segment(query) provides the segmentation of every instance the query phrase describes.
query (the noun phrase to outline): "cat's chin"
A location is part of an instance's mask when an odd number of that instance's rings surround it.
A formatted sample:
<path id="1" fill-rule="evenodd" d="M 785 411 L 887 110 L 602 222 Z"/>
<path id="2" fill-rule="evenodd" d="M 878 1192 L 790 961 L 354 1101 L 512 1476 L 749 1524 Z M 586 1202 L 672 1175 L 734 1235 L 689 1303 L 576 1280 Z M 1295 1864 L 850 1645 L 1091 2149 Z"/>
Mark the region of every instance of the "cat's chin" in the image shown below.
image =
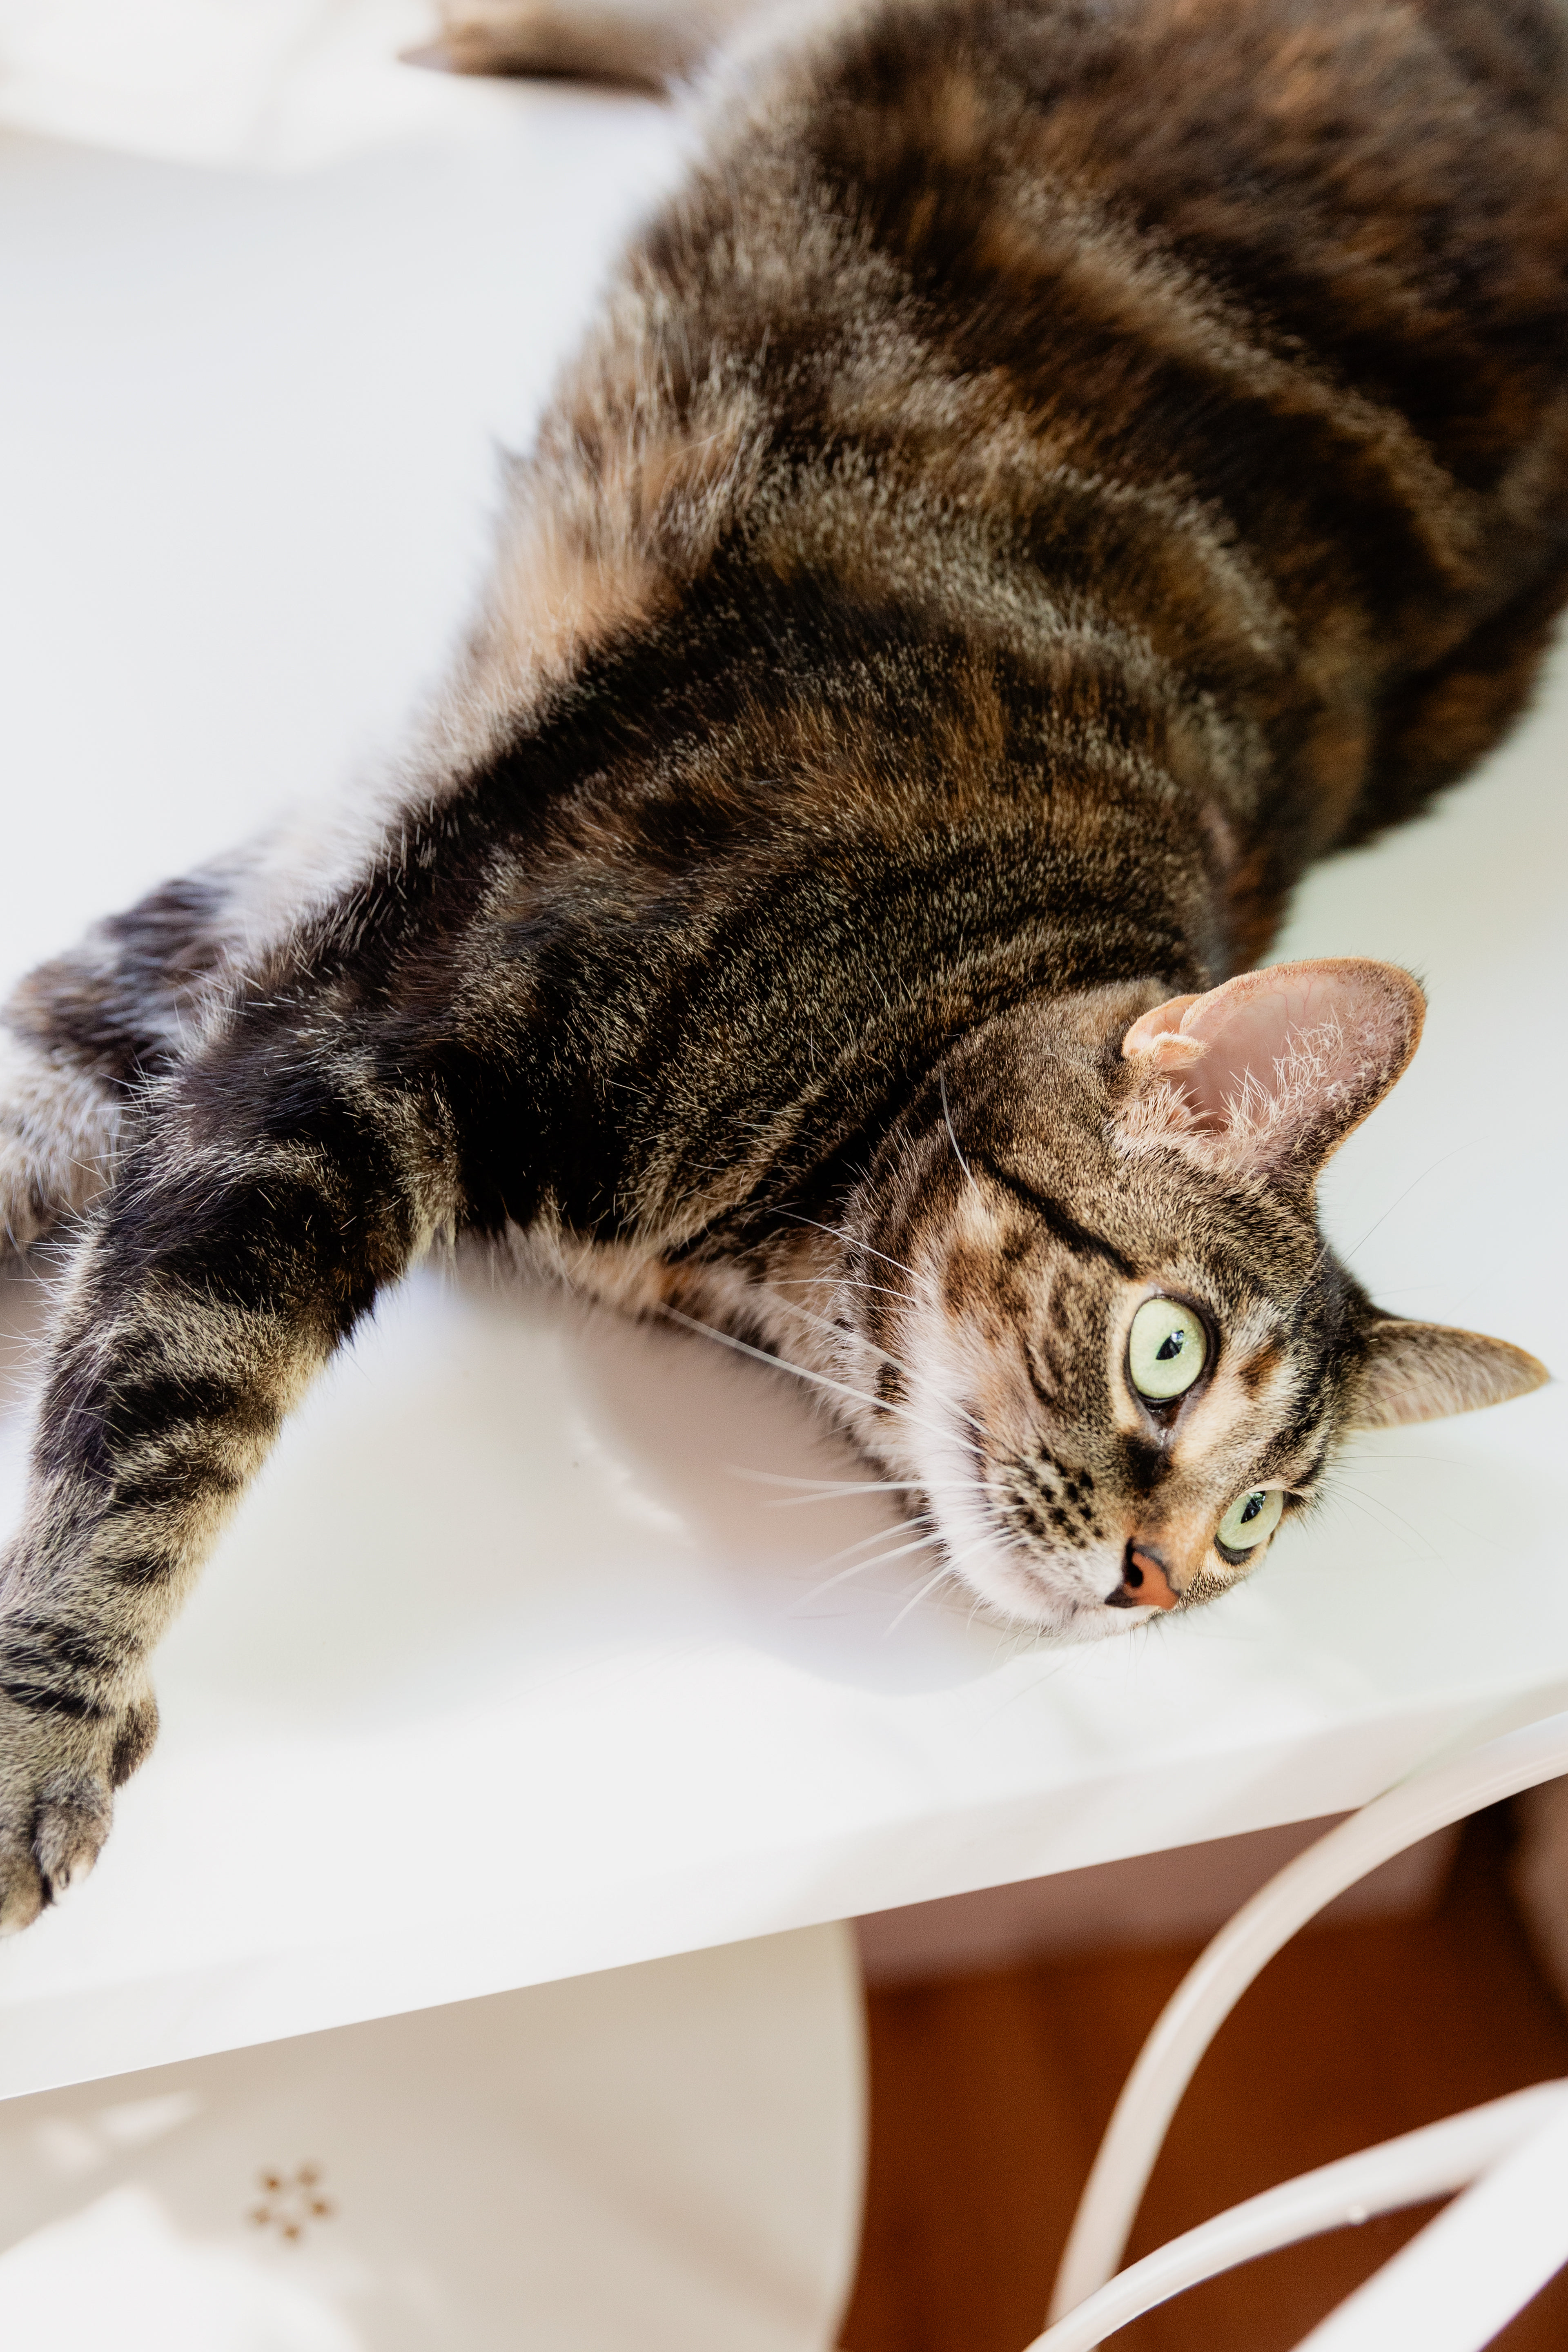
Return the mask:
<path id="1" fill-rule="evenodd" d="M 1045 1638 L 1079 1645 L 1111 1638 L 1131 1631 L 1163 1613 L 1155 1608 L 1131 1609 L 1110 1606 L 1081 1567 L 1039 1558 L 964 1523 L 970 1515 L 940 1508 L 933 1514 L 956 1576 L 974 1593 L 990 1614 L 1015 1628 L 1026 1627 Z"/>
<path id="2" fill-rule="evenodd" d="M 1083 1645 L 1121 1636 L 1161 1616 L 1155 1608 L 1130 1610 L 1110 1607 L 1097 1595 L 1051 1588 L 1026 1566 L 1022 1576 L 1009 1568 L 1002 1577 L 977 1580 L 972 1573 L 973 1562 L 967 1562 L 958 1574 L 977 1592 L 987 1612 L 1015 1628 L 1026 1627 L 1042 1638 L 1062 1644 Z"/>

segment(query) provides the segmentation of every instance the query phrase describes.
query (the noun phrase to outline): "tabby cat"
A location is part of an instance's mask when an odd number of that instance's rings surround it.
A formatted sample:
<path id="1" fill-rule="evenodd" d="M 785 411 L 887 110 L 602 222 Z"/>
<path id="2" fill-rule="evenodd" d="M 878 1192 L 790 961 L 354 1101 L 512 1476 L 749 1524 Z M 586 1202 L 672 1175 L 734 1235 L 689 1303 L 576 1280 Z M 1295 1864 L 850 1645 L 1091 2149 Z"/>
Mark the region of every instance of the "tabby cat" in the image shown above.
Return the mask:
<path id="1" fill-rule="evenodd" d="M 631 248 L 525 462 L 477 627 L 416 749 L 353 831 L 287 832 L 159 890 L 26 979 L 7 1006 L 0 1083 L 0 1213 L 16 1248 L 70 1234 L 23 1526 L 5 1560 L 0 1612 L 0 1918 L 19 1928 L 90 1864 L 154 1728 L 149 1654 L 293 1402 L 389 1285 L 437 1244 L 486 1236 L 637 1313 L 670 1312 L 798 1365 L 940 1536 L 953 1572 L 1008 1618 L 1081 1638 L 1224 1593 L 1317 1487 L 1341 1433 L 1493 1403 L 1544 1377 L 1517 1348 L 1381 1314 L 1322 1242 L 1313 1199 L 1322 1162 L 1401 1074 L 1424 1010 L 1405 972 L 1352 960 L 1253 970 L 1307 861 L 1412 813 L 1494 742 L 1522 705 L 1568 577 L 1568 25 L 1554 0 L 891 0 L 738 41 L 710 83 L 704 153 Z M 453 24 L 469 61 L 631 70 L 688 57 L 682 32 L 489 4 Z"/>

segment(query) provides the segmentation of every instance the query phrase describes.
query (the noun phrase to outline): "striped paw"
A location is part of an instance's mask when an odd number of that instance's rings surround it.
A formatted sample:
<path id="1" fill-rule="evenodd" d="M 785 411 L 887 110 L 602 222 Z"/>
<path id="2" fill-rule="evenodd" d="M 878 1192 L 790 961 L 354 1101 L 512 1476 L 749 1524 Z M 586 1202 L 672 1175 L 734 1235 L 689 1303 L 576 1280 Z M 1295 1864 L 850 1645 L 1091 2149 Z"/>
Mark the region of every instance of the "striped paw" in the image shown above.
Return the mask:
<path id="1" fill-rule="evenodd" d="M 151 1748 L 157 1724 L 156 1704 L 148 1689 L 85 1712 L 66 1712 L 9 1670 L 2 1675 L 7 1694 L 0 1696 L 0 1936 L 20 1931 L 93 1867 L 111 1825 L 114 1790 L 127 1779 Z"/>

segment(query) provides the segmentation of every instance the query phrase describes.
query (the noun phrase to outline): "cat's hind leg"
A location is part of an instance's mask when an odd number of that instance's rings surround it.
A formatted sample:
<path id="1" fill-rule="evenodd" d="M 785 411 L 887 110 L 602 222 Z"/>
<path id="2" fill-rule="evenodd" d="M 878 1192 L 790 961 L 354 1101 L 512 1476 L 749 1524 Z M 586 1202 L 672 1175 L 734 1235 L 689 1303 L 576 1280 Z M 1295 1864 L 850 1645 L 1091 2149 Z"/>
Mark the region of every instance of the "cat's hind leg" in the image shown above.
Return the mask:
<path id="1" fill-rule="evenodd" d="M 147 1088 L 200 1038 L 236 974 L 292 929 L 312 905 L 327 903 L 348 884 L 377 838 L 379 813 L 336 807 L 302 811 L 226 856 L 151 891 L 129 908 L 95 924 L 73 948 L 28 972 L 0 1007 L 0 1259 L 50 1239 L 106 1188 L 134 1130 L 136 1108 Z"/>
<path id="2" fill-rule="evenodd" d="M 159 887 L 129 909 L 97 924 L 73 949 L 30 971 L 0 1009 L 0 1251 L 25 1252 L 89 1205 L 110 1180 L 120 1153 L 128 1108 L 139 1087 L 169 1065 L 198 1024 L 201 1003 L 225 970 L 236 929 L 236 895 L 243 887 L 243 865 L 237 861 Z"/>
<path id="3" fill-rule="evenodd" d="M 90 1068 L 84 1068 L 0 1023 L 0 1255 L 26 1253 L 95 1197 L 113 1167 L 124 1111 L 121 1091 Z"/>

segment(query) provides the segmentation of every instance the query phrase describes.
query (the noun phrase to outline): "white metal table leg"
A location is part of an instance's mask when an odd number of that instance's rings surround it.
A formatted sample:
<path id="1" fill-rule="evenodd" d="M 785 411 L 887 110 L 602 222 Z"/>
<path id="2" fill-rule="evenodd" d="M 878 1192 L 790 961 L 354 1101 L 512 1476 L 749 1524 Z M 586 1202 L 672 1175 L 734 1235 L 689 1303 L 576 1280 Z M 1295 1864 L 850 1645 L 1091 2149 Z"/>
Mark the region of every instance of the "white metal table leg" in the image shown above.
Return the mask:
<path id="1" fill-rule="evenodd" d="M 1536 2085 L 1339 2160 L 1253 2198 L 1167 2243 L 1116 2276 L 1033 2342 L 1026 2352 L 1089 2352 L 1135 2318 L 1210 2276 L 1305 2238 L 1463 2189 L 1523 2144 L 1535 2147 L 1545 2125 L 1568 2115 L 1568 2080 Z M 1557 2205 L 1568 2217 L 1568 2198 L 1558 2194 Z"/>
<path id="2" fill-rule="evenodd" d="M 1568 2259 L 1568 2112 L 1561 2112 L 1458 2198 L 1303 2339 L 1297 2352 L 1480 2352 Z"/>
<path id="3" fill-rule="evenodd" d="M 1058 2278 L 1049 2316 L 1061 2317 L 1099 2289 L 1114 2273 L 1171 2118 L 1208 2043 L 1244 1991 L 1298 1928 L 1338 1894 L 1385 1860 L 1437 1829 L 1547 1779 L 1568 1773 L 1567 1711 L 1483 1744 L 1446 1763 L 1421 1770 L 1333 1829 L 1280 1872 L 1215 1937 L 1168 2002 L 1128 2077 L 1083 2193 Z"/>

